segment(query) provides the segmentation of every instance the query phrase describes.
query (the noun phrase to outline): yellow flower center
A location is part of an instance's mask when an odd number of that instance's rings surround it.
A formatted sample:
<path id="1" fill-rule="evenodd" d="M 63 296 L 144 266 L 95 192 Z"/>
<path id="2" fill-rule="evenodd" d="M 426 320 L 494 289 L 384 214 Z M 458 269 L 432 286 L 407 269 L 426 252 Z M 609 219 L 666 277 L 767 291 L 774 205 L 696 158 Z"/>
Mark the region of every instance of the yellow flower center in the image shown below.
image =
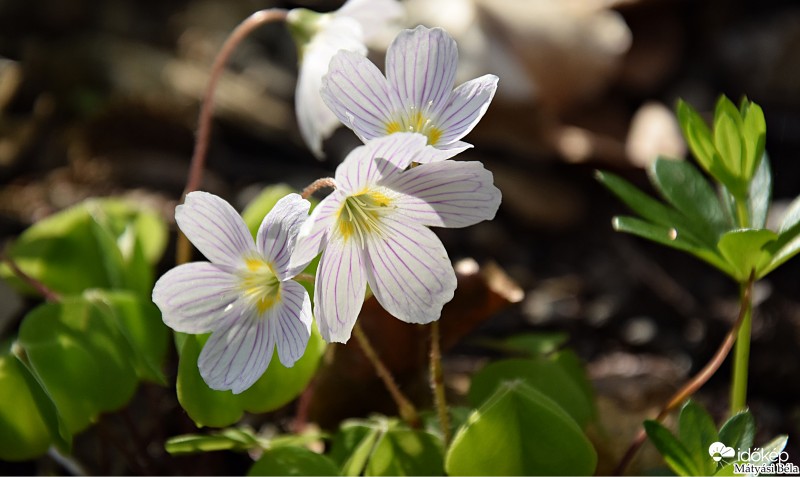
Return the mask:
<path id="1" fill-rule="evenodd" d="M 259 257 L 252 257 L 245 260 L 246 268 L 239 271 L 240 283 L 240 287 L 243 293 L 255 306 L 260 315 L 271 308 L 276 303 L 280 300 L 280 282 L 275 273 L 272 265 Z"/>
<path id="2" fill-rule="evenodd" d="M 337 222 L 339 230 L 344 239 L 348 240 L 352 237 L 357 237 L 362 247 L 364 246 L 366 234 L 374 233 L 381 234 L 380 219 L 392 202 L 390 198 L 378 191 L 372 190 L 348 196 L 344 201 L 338 211 Z"/>
<path id="3" fill-rule="evenodd" d="M 401 119 L 387 122 L 385 126 L 385 130 L 387 134 L 392 134 L 398 132 L 415 132 L 425 135 L 428 139 L 428 145 L 435 146 L 441 138 L 443 131 L 433 124 L 432 120 L 427 116 L 426 112 L 416 110 L 413 106 L 410 113 L 406 116 L 401 114 Z"/>

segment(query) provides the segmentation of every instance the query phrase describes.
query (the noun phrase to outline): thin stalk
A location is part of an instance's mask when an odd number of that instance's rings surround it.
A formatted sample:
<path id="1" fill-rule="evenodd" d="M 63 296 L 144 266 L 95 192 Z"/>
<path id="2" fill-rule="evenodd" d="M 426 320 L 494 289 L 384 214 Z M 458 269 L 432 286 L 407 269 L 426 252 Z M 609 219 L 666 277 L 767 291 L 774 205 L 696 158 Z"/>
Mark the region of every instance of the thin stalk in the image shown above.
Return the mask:
<path id="1" fill-rule="evenodd" d="M 430 374 L 430 382 L 439 421 L 445 446 L 447 447 L 451 438 L 451 433 L 443 376 L 443 372 L 441 363 L 440 334 L 439 324 L 438 320 L 431 323 Z"/>
<path id="2" fill-rule="evenodd" d="M 678 407 L 705 384 L 715 373 L 724 361 L 737 339 L 744 322 L 750 319 L 752 303 L 752 290 L 755 279 L 754 271 L 742 289 L 740 311 L 736 321 L 711 359 L 702 369 L 676 392 L 655 418 L 656 422 L 662 422 L 670 412 Z M 621 476 L 647 438 L 645 430 L 641 428 L 620 461 L 614 473 Z"/>
<path id="3" fill-rule="evenodd" d="M 373 365 L 378 376 L 380 377 L 396 404 L 401 418 L 411 427 L 419 427 L 420 423 L 420 419 L 416 409 L 409 399 L 401 392 L 391 373 L 378 356 L 360 325 L 356 322 L 353 329 L 353 333 L 366 357 Z"/>
<path id="4" fill-rule="evenodd" d="M 214 94 L 219 80 L 232 53 L 236 48 L 246 37 L 260 26 L 277 21 L 285 21 L 288 11 L 284 9 L 266 9 L 255 12 L 238 25 L 225 41 L 212 66 L 210 78 L 201 104 L 194 150 L 183 196 L 198 189 L 202 182 L 205 161 L 207 154 L 210 139 L 214 106 Z M 191 257 L 191 249 L 188 239 L 180 232 L 176 248 L 176 262 L 179 264 L 188 262 Z"/>
<path id="5" fill-rule="evenodd" d="M 314 193 L 319 190 L 323 188 L 336 188 L 336 181 L 332 178 L 327 177 L 318 179 L 308 186 L 301 192 L 301 196 L 303 199 L 307 199 Z"/>
<path id="6" fill-rule="evenodd" d="M 752 321 L 752 306 L 749 299 L 745 302 L 744 296 L 746 292 L 743 286 L 742 293 L 742 306 L 747 305 L 743 321 L 739 329 L 733 356 L 733 371 L 730 400 L 730 412 L 732 416 L 745 409 L 746 405 L 749 361 Z"/>
<path id="7" fill-rule="evenodd" d="M 36 290 L 47 302 L 59 302 L 61 299 L 60 295 L 56 292 L 52 290 L 40 281 L 32 277 L 19 268 L 15 261 L 4 251 L 0 253 L 0 261 L 5 261 L 13 273 L 20 279 Z"/>
<path id="8" fill-rule="evenodd" d="M 736 206 L 736 210 L 738 223 L 740 227 L 745 228 L 750 227 L 750 221 L 749 212 L 745 201 L 735 200 Z"/>

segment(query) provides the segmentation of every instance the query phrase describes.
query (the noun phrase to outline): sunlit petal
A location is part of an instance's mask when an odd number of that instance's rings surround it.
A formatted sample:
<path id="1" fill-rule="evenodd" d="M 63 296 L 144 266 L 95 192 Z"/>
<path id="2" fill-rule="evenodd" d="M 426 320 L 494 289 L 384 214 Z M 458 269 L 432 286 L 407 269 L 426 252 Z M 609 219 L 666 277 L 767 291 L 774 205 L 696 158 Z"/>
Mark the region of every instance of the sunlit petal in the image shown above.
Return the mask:
<path id="1" fill-rule="evenodd" d="M 281 284 L 281 300 L 269 313 L 269 319 L 275 321 L 276 331 L 276 344 L 280 361 L 285 367 L 290 367 L 303 356 L 310 336 L 312 319 L 311 308 L 311 302 L 307 292 L 303 286 L 293 281 L 286 281 Z"/>
<path id="2" fill-rule="evenodd" d="M 336 169 L 336 180 L 345 191 L 355 192 L 359 191 L 371 184 L 398 174 L 404 170 L 424 151 L 427 140 L 424 136 L 414 133 L 398 133 L 368 141 L 367 145 L 356 147 Z M 438 153 L 428 153 L 433 155 Z"/>
<path id="3" fill-rule="evenodd" d="M 458 53 L 455 41 L 441 28 L 429 29 L 419 25 L 415 30 L 404 30 L 395 39 L 387 51 L 386 66 L 386 73 L 389 83 L 398 93 L 404 107 L 419 112 L 430 113 L 426 116 L 434 115 L 443 109 L 454 85 L 458 59 Z"/>
<path id="4" fill-rule="evenodd" d="M 204 192 L 197 191 L 187 194 L 184 204 L 177 206 L 175 214 L 176 221 L 181 230 L 198 250 L 209 260 L 213 263 L 235 267 L 239 264 L 243 256 L 254 248 L 252 236 L 241 217 L 229 203 L 217 196 Z"/>
<path id="5" fill-rule="evenodd" d="M 339 234 L 333 234 L 321 258 L 316 278 L 314 304 L 314 312 L 321 335 L 325 341 L 346 343 L 350 337 L 352 329 L 363 304 L 366 287 L 366 276 L 364 269 L 363 256 L 356 240 L 343 240 Z"/>
<path id="6" fill-rule="evenodd" d="M 449 144 L 462 138 L 471 131 L 484 115 L 490 104 L 496 91 L 498 79 L 496 75 L 484 75 L 484 76 L 471 80 L 457 87 L 452 93 L 445 108 L 439 113 L 438 123 L 442 133 L 440 140 L 441 144 Z"/>
<path id="7" fill-rule="evenodd" d="M 275 323 L 257 317 L 252 309 L 238 301 L 235 306 L 238 313 L 212 334 L 201 351 L 198 362 L 200 373 L 206 383 L 214 390 L 231 390 L 235 395 L 247 389 L 265 372 L 271 359 L 275 344 Z"/>
<path id="8" fill-rule="evenodd" d="M 152 295 L 153 302 L 160 308 L 164 323 L 175 331 L 197 334 L 210 332 L 218 326 L 221 319 L 229 313 L 226 309 L 239 297 L 235 276 L 206 261 L 181 265 L 167 272 L 156 282 Z"/>
<path id="9" fill-rule="evenodd" d="M 428 323 L 439 318 L 443 305 L 452 299 L 456 285 L 456 277 L 444 246 L 432 231 L 422 226 L 391 216 L 384 219 L 384 233 L 380 236 L 369 236 L 366 256 L 367 264 L 366 269 L 369 284 L 377 300 L 389 313 L 403 321 L 411 323 Z"/>
<path id="10" fill-rule="evenodd" d="M 321 94 L 324 101 L 343 124 L 350 128 L 365 142 L 376 137 L 380 137 L 388 134 L 387 129 L 392 113 L 400 108 L 397 94 L 390 88 L 386 79 L 374 64 L 362 55 L 346 51 L 339 51 L 330 62 L 328 73 L 323 77 Z"/>
<path id="11" fill-rule="evenodd" d="M 272 263 L 279 279 L 283 280 L 288 277 L 290 258 L 294 249 L 296 236 L 302 224 L 308 217 L 308 211 L 310 207 L 310 203 L 298 194 L 289 194 L 278 201 L 264 219 L 258 231 L 256 243 L 258 250 L 268 262 Z"/>
<path id="12" fill-rule="evenodd" d="M 293 276 L 302 271 L 322 250 L 328 242 L 329 231 L 335 220 L 341 205 L 342 193 L 335 191 L 319 203 L 299 229 L 294 250 L 291 256 L 287 272 L 288 276 Z"/>
<path id="13" fill-rule="evenodd" d="M 401 19 L 403 15 L 403 7 L 395 0 L 349 0 L 333 14 L 338 18 L 345 16 L 356 20 L 362 29 L 364 37 L 364 41 L 368 43 L 385 30 L 388 25 Z"/>
<path id="14" fill-rule="evenodd" d="M 423 225 L 455 228 L 473 225 L 481 221 L 493 219 L 501 201 L 501 193 L 493 184 L 493 175 L 478 162 L 443 161 L 418 166 L 391 180 L 382 182 L 383 186 L 400 193 L 394 198 L 397 214 Z"/>

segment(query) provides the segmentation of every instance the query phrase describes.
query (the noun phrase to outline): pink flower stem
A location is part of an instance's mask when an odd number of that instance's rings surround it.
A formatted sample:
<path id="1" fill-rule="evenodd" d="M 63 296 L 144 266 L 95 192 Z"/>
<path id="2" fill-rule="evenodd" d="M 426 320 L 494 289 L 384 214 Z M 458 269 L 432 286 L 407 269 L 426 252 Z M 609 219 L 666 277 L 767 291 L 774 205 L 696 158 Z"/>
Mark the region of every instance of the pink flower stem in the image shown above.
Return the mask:
<path id="1" fill-rule="evenodd" d="M 202 182 L 205 161 L 210 140 L 214 105 L 214 94 L 220 78 L 233 51 L 247 36 L 259 27 L 272 22 L 285 21 L 289 10 L 272 8 L 255 12 L 238 25 L 226 40 L 213 63 L 209 80 L 201 105 L 198 121 L 198 125 L 194 150 L 183 196 L 198 189 Z M 191 248 L 188 240 L 183 234 L 179 232 L 176 253 L 176 262 L 179 264 L 188 262 L 191 257 Z"/>

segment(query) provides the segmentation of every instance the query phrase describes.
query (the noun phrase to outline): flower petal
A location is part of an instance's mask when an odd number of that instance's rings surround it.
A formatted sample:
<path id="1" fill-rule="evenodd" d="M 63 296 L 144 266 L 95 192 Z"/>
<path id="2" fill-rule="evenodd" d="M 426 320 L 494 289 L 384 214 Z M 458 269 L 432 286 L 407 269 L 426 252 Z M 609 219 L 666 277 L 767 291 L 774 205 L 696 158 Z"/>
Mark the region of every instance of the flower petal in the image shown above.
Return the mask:
<path id="1" fill-rule="evenodd" d="M 443 133 L 439 141 L 444 145 L 461 139 L 473 129 L 484 115 L 490 104 L 496 91 L 498 80 L 497 76 L 489 74 L 469 81 L 461 85 L 454 90 L 446 106 L 439 116 L 438 121 L 439 126 Z"/>
<path id="2" fill-rule="evenodd" d="M 501 192 L 494 186 L 492 173 L 484 168 L 480 162 L 445 161 L 420 165 L 405 172 L 392 180 L 379 184 L 400 193 L 394 198 L 397 207 L 396 213 L 423 225 L 446 227 L 464 227 L 476 224 L 481 221 L 493 219 L 501 201 Z"/>
<path id="3" fill-rule="evenodd" d="M 200 252 L 210 261 L 217 264 L 237 267 L 241 262 L 243 256 L 254 248 L 252 236 L 241 217 L 231 205 L 223 199 L 207 192 L 196 191 L 188 194 L 183 204 L 176 207 L 175 218 L 181 230 Z"/>
<path id="4" fill-rule="evenodd" d="M 238 291 L 236 277 L 213 264 L 205 262 L 196 262 L 181 265 L 168 271 L 156 282 L 152 295 L 152 300 L 161 310 L 164 323 L 175 331 L 196 334 L 209 332 L 219 327 L 222 321 L 229 313 L 228 307 L 238 298 Z"/>
<path id="5" fill-rule="evenodd" d="M 301 272 L 320 252 L 327 245 L 329 232 L 336 219 L 344 197 L 340 191 L 336 190 L 321 201 L 301 226 L 298 232 L 294 249 L 289 262 L 287 276 L 294 276 Z"/>
<path id="6" fill-rule="evenodd" d="M 383 229 L 383 236 L 370 235 L 367 244 L 367 278 L 374 295 L 385 310 L 402 321 L 422 324 L 437 320 L 444 304 L 452 299 L 456 285 L 456 277 L 444 246 L 432 231 L 420 225 L 408 222 L 401 217 L 385 216 L 382 221 Z"/>
<path id="7" fill-rule="evenodd" d="M 369 141 L 366 145 L 355 148 L 336 169 L 335 177 L 337 182 L 344 191 L 355 193 L 374 183 L 400 173 L 419 155 L 425 151 L 427 140 L 425 136 L 415 133 L 396 133 Z M 430 152 L 425 152 L 425 154 L 435 155 L 440 153 Z"/>
<path id="8" fill-rule="evenodd" d="M 352 129 L 363 142 L 388 134 L 393 112 L 399 110 L 399 99 L 396 93 L 390 88 L 386 79 L 372 62 L 363 56 L 353 52 L 339 51 L 331 60 L 327 74 L 323 77 L 321 95 L 325 102 L 344 125 Z"/>
<path id="9" fill-rule="evenodd" d="M 269 319 L 274 321 L 276 325 L 276 343 L 280 362 L 286 367 L 292 367 L 303 355 L 307 346 L 311 331 L 312 316 L 311 311 L 311 301 L 304 287 L 296 282 L 290 280 L 281 283 L 281 300 L 270 312 Z"/>
<path id="10" fill-rule="evenodd" d="M 383 33 L 389 24 L 400 20 L 403 15 L 403 7 L 395 0 L 349 0 L 334 13 L 334 17 L 339 18 L 344 16 L 352 18 L 358 22 L 362 29 L 364 37 L 364 41 L 368 43 L 381 33 Z"/>
<path id="11" fill-rule="evenodd" d="M 346 343 L 350 337 L 354 324 L 363 304 L 367 279 L 364 271 L 363 254 L 356 240 L 343 240 L 339 234 L 335 234 L 331 238 L 322 256 L 317 273 L 314 294 L 314 312 L 321 335 L 325 341 Z"/>
<path id="12" fill-rule="evenodd" d="M 212 333 L 201 352 L 198 361 L 200 373 L 206 383 L 214 390 L 231 390 L 236 395 L 249 388 L 266 370 L 273 354 L 275 342 L 275 324 L 268 320 L 257 317 L 253 309 L 246 305 L 242 300 L 234 304 L 236 314 L 227 321 L 224 326 Z"/>
<path id="13" fill-rule="evenodd" d="M 279 280 L 284 280 L 291 277 L 288 273 L 290 258 L 294 248 L 297 235 L 302 224 L 308 217 L 308 211 L 310 207 L 310 203 L 298 194 L 292 193 L 280 199 L 265 217 L 259 228 L 256 242 L 258 250 L 262 253 L 265 259 L 273 263 Z"/>
<path id="14" fill-rule="evenodd" d="M 303 50 L 298 76 L 295 99 L 295 109 L 301 134 L 305 142 L 317 158 L 323 158 L 322 141 L 331 135 L 336 128 L 341 125 L 340 121 L 324 102 L 320 93 L 323 77 L 327 72 L 331 58 L 340 50 L 352 51 L 361 55 L 366 55 L 367 51 L 361 40 L 361 36 L 356 20 L 345 18 L 331 18 L 321 30 Z"/>
<path id="15" fill-rule="evenodd" d="M 456 141 L 455 143 L 433 146 L 427 146 L 414 157 L 414 162 L 421 164 L 444 161 L 453 157 L 468 149 L 472 148 L 472 145 L 461 141 Z"/>
<path id="16" fill-rule="evenodd" d="M 429 29 L 423 26 L 419 26 L 413 30 L 404 30 L 394 40 L 387 51 L 386 66 L 386 74 L 390 85 L 398 92 L 406 111 L 411 107 L 420 112 L 428 111 L 430 115 L 434 115 L 443 109 L 454 85 L 458 59 L 458 53 L 456 43 L 448 33 L 440 28 Z"/>

